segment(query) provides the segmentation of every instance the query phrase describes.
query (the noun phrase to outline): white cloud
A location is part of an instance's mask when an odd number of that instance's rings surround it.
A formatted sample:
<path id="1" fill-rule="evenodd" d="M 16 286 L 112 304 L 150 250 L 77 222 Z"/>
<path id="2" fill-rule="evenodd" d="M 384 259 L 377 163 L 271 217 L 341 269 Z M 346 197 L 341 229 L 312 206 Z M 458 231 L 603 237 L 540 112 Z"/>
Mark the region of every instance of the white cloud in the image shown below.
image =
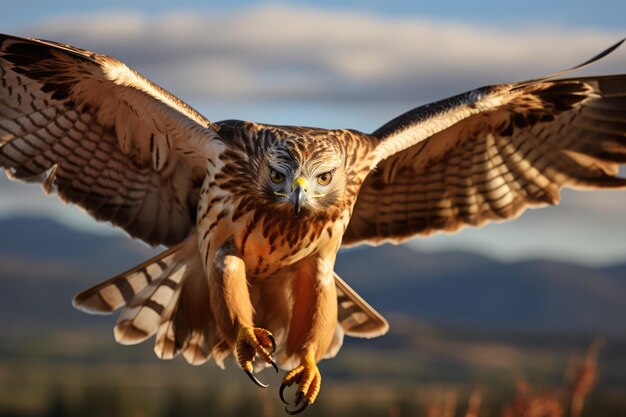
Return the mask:
<path id="1" fill-rule="evenodd" d="M 439 90 L 449 94 L 486 83 L 518 80 L 562 69 L 590 57 L 619 38 L 617 33 L 540 26 L 510 29 L 494 26 L 478 26 L 455 22 L 434 21 L 424 18 L 381 17 L 363 14 L 286 6 L 263 6 L 218 14 L 168 13 L 152 19 L 133 13 L 61 16 L 50 18 L 29 29 L 37 35 L 110 53 L 128 62 L 141 72 L 147 72 L 158 82 L 187 97 L 198 96 L 229 99 L 268 99 L 375 100 L 406 99 L 423 100 L 436 98 Z"/>

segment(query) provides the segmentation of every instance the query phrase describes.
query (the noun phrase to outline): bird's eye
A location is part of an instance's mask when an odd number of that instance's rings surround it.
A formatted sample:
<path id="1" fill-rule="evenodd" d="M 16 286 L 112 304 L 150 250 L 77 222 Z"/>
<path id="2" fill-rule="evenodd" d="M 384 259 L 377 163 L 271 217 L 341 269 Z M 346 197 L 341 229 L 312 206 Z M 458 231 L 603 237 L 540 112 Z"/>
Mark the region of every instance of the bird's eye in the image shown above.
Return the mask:
<path id="1" fill-rule="evenodd" d="M 325 172 L 327 173 L 320 174 L 318 177 L 318 182 L 319 184 L 324 186 L 329 184 L 331 182 L 332 178 L 332 173 L 330 172 Z"/>
<path id="2" fill-rule="evenodd" d="M 281 173 L 273 169 L 272 169 L 270 173 L 270 177 L 273 183 L 278 184 L 280 184 L 284 182 L 285 178 L 285 176 Z"/>

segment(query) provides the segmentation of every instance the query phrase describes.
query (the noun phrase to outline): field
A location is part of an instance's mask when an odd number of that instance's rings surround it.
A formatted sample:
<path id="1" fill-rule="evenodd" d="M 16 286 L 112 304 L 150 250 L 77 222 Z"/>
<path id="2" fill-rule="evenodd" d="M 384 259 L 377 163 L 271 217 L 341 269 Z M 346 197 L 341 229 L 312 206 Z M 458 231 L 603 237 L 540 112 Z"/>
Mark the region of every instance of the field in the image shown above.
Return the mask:
<path id="1" fill-rule="evenodd" d="M 581 409 L 583 416 L 621 416 L 626 408 L 626 347 L 623 342 L 598 339 L 590 345 L 589 338 L 558 335 L 488 334 L 457 330 L 436 328 L 402 317 L 393 317 L 393 332 L 387 337 L 374 341 L 349 341 L 337 359 L 323 362 L 321 368 L 325 377 L 320 401 L 306 414 L 325 416 L 361 415 L 384 416 L 449 416 L 470 415 L 493 416 L 542 416 L 581 415 L 570 409 L 573 397 L 586 399 Z M 155 359 L 148 345 L 129 348 L 115 345 L 109 332 L 97 325 L 96 329 L 48 333 L 44 330 L 36 336 L 20 334 L 7 335 L 0 343 L 0 416 L 139 416 L 154 417 L 215 415 L 228 416 L 270 416 L 283 414 L 277 395 L 280 379 L 270 371 L 264 371 L 260 376 L 272 385 L 267 391 L 254 387 L 232 363 L 225 372 L 212 365 L 191 368 L 181 359 L 166 363 Z"/>

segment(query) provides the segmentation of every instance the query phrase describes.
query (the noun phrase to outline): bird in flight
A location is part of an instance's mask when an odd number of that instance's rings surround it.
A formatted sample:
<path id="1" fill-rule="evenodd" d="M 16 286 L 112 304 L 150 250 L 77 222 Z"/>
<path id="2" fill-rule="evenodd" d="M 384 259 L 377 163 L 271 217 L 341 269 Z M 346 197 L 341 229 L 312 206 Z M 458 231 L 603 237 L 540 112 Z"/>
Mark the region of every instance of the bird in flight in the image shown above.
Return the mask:
<path id="1" fill-rule="evenodd" d="M 135 344 L 154 336 L 157 357 L 168 360 L 181 353 L 189 363 L 197 365 L 212 359 L 220 366 L 232 354 L 244 372 L 259 385 L 255 372 L 267 366 L 288 370 L 278 391 L 288 413 L 297 413 L 316 400 L 322 383 L 317 363 L 338 353 L 345 335 L 368 338 L 383 335 L 389 328 L 387 322 L 333 271 L 338 249 L 359 244 L 399 243 L 412 237 L 516 218 L 528 207 L 557 204 L 561 188 L 593 189 L 626 187 L 626 179 L 618 177 L 619 166 L 626 161 L 626 75 L 563 78 L 567 71 L 523 82 L 488 86 L 410 110 L 371 133 L 295 126 L 280 126 L 237 120 L 211 122 L 185 103 L 112 57 L 49 41 L 0 35 L 0 165 L 11 179 L 42 183 L 45 190 L 151 245 L 168 247 L 162 254 L 75 296 L 74 306 L 91 313 L 106 314 L 122 308 L 113 333 L 120 344 Z M 616 49 L 621 42 L 576 68 L 592 63 Z M 293 399 L 285 400 L 284 390 L 295 384 Z"/>

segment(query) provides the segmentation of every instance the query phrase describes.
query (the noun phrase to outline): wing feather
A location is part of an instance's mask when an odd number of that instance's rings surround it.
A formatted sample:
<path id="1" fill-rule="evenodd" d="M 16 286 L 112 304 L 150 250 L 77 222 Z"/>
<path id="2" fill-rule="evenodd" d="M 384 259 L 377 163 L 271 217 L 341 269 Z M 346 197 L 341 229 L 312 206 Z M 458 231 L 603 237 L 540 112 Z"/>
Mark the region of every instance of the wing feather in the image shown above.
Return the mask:
<path id="1" fill-rule="evenodd" d="M 41 182 L 47 192 L 56 191 L 63 200 L 82 207 L 97 219 L 109 222 L 124 229 L 133 236 L 154 245 L 174 245 L 188 235 L 195 223 L 195 212 L 200 186 L 204 177 L 206 160 L 215 160 L 224 147 L 214 125 L 189 106 L 113 58 L 54 42 L 0 35 L 0 164 L 12 179 Z"/>
<path id="2" fill-rule="evenodd" d="M 505 221 L 519 216 L 526 208 L 558 203 L 560 191 L 563 187 L 582 189 L 626 188 L 626 179 L 618 177 L 619 166 L 626 162 L 626 74 L 614 76 L 556 79 L 551 76 L 520 83 L 485 87 L 412 110 L 393 120 L 373 133 L 380 141 L 376 149 L 375 169 L 365 178 L 342 244 L 399 242 L 417 235 L 427 235 L 437 232 L 454 232 L 466 226 L 480 226 L 490 221 Z M 600 58 L 615 48 L 618 44 L 596 57 Z"/>

